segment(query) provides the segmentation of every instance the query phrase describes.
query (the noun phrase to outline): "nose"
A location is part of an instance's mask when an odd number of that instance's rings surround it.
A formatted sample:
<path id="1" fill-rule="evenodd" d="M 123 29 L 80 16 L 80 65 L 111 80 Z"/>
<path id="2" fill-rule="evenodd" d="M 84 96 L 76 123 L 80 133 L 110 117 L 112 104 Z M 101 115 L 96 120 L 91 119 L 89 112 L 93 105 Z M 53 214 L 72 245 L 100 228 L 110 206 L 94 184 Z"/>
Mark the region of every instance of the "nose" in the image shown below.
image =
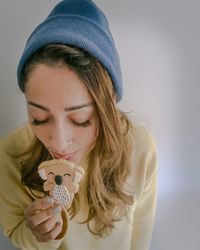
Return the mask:
<path id="1" fill-rule="evenodd" d="M 50 132 L 49 138 L 50 142 L 50 146 L 51 150 L 60 154 L 66 154 L 71 146 L 72 142 L 72 135 L 73 133 L 71 128 L 65 124 L 61 124 L 63 123 L 56 125 L 54 125 L 54 126 Z"/>
<path id="2" fill-rule="evenodd" d="M 55 178 L 55 182 L 57 185 L 61 185 L 62 183 L 62 176 L 58 175 L 56 175 Z"/>

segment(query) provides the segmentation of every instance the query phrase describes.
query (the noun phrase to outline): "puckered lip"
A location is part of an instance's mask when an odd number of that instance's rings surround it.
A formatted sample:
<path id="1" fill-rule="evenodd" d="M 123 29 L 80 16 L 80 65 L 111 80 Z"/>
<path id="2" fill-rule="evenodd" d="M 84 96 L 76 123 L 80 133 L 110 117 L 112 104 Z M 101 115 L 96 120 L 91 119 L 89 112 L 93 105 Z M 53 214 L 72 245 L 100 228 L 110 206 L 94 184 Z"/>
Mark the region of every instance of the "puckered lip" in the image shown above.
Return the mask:
<path id="1" fill-rule="evenodd" d="M 73 151 L 75 152 L 70 152 L 66 154 L 61 154 L 54 152 L 52 152 L 52 154 L 55 159 L 59 159 L 72 160 L 77 152 L 78 151 Z"/>

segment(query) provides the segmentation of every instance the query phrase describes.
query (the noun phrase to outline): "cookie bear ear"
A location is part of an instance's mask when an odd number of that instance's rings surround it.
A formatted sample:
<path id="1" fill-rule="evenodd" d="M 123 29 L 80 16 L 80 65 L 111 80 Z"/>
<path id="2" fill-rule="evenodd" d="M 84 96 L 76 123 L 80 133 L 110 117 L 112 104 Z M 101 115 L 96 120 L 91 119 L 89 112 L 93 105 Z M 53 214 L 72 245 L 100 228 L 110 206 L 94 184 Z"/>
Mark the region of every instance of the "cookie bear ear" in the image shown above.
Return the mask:
<path id="1" fill-rule="evenodd" d="M 73 182 L 74 184 L 78 184 L 81 180 L 83 177 L 85 173 L 85 170 L 81 167 L 79 166 L 74 169 L 75 173 L 74 175 Z"/>
<path id="2" fill-rule="evenodd" d="M 84 175 L 80 175 L 82 174 L 76 172 L 74 176 L 73 181 L 74 184 L 79 183 L 83 176 Z"/>
<path id="3" fill-rule="evenodd" d="M 46 174 L 45 173 L 45 169 L 40 169 L 42 170 L 38 170 L 39 175 L 43 180 L 47 180 Z"/>

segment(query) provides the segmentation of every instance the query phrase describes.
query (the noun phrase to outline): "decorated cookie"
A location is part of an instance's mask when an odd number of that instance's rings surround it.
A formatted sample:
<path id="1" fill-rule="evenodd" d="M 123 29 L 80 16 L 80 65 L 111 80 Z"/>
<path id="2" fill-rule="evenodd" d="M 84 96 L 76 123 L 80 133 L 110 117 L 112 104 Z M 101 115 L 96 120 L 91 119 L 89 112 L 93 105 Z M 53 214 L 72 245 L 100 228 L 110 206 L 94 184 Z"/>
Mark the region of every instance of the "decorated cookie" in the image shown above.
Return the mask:
<path id="1" fill-rule="evenodd" d="M 68 208 L 70 207 L 74 197 L 74 194 L 78 192 L 79 187 L 79 183 L 83 177 L 85 172 L 83 168 L 79 166 L 76 166 L 75 163 L 62 159 L 54 159 L 52 160 L 43 162 L 39 165 L 38 170 L 40 177 L 44 180 L 45 180 L 43 188 L 44 188 L 44 191 L 48 191 L 50 196 L 52 196 L 52 197 L 57 205 L 60 205 L 65 207 Z"/>

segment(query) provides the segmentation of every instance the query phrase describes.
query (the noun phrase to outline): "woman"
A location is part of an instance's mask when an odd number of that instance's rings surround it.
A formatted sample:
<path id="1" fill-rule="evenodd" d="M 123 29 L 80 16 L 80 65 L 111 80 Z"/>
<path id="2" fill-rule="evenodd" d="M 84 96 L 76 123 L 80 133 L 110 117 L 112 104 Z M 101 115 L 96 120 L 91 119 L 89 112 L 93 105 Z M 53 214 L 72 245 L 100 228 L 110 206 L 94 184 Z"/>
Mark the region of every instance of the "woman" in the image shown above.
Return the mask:
<path id="1" fill-rule="evenodd" d="M 0 190 L 0 222 L 4 229 L 4 233 L 11 239 L 14 245 L 22 249 L 67 249 L 102 249 L 144 250 L 149 248 L 154 218 L 156 198 L 156 152 L 153 138 L 147 130 L 131 121 L 126 114 L 118 110 L 117 103 L 122 97 L 122 83 L 119 59 L 105 15 L 91 0 L 65 0 L 56 5 L 46 20 L 35 29 L 29 38 L 18 66 L 18 85 L 25 95 L 27 106 L 29 122 L 10 134 L 1 139 L 0 148 L 1 165 Z M 38 173 L 38 165 L 53 158 L 71 161 L 85 169 L 85 174 L 80 184 L 79 191 L 75 196 L 71 206 L 67 211 L 61 206 L 55 204 L 54 200 L 43 190 L 43 182 Z"/>

